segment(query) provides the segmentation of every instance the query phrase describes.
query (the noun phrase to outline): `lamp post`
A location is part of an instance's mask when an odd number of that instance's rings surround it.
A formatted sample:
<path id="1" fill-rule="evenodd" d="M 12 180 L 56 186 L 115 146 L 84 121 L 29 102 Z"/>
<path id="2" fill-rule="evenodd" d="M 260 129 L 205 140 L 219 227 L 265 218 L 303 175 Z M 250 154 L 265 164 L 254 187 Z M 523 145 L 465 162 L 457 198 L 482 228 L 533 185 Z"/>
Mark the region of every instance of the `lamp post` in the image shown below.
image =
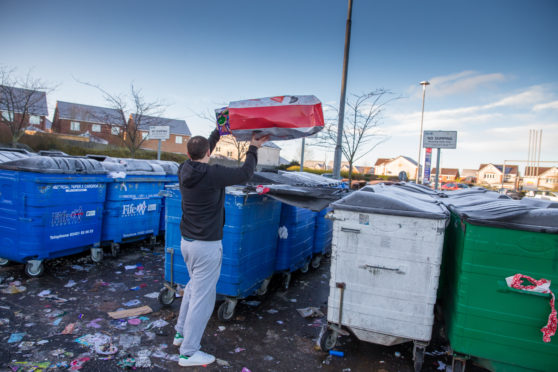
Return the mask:
<path id="1" fill-rule="evenodd" d="M 421 84 L 423 88 L 422 101 L 422 111 L 420 129 L 420 137 L 419 146 L 418 159 L 418 164 L 416 182 L 418 184 L 422 182 L 420 182 L 421 174 L 421 153 L 422 147 L 423 129 L 424 107 L 426 86 L 431 84 L 427 81 L 423 81 L 419 83 Z"/>

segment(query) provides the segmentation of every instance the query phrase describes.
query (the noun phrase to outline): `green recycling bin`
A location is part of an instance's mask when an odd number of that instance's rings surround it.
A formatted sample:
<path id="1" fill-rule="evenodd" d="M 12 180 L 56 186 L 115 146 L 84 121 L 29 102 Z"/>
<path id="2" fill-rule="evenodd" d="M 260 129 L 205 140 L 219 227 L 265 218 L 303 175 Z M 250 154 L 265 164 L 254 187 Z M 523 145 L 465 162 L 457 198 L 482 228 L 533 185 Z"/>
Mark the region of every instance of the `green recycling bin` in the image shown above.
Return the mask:
<path id="1" fill-rule="evenodd" d="M 451 211 L 450 223 L 446 231 L 443 268 L 445 275 L 441 299 L 447 334 L 454 354 L 454 372 L 464 371 L 466 359 L 471 358 L 477 364 L 494 371 L 558 371 L 558 335 L 552 337 L 550 342 L 544 342 L 541 330 L 549 319 L 551 294 L 525 291 L 508 287 L 505 279 L 520 273 L 538 280 L 543 278 L 552 282 L 550 290 L 557 295 L 558 281 L 558 208 L 545 208 L 509 199 L 490 199 L 455 202 L 449 198 L 443 201 Z"/>

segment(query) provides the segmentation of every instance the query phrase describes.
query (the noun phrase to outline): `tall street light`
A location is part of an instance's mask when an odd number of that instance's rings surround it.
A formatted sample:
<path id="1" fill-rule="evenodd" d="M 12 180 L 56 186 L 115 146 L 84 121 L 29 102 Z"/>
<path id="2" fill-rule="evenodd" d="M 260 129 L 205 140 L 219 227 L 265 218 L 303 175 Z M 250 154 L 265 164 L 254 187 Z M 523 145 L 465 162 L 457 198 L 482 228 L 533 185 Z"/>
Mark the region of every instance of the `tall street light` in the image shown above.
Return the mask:
<path id="1" fill-rule="evenodd" d="M 418 164 L 416 182 L 418 184 L 422 182 L 420 182 L 421 174 L 421 152 L 422 148 L 423 132 L 423 126 L 424 110 L 425 94 L 426 86 L 431 84 L 427 81 L 423 81 L 419 83 L 421 84 L 423 88 L 422 103 L 422 111 L 420 129 L 420 138 L 419 145 L 418 160 Z"/>

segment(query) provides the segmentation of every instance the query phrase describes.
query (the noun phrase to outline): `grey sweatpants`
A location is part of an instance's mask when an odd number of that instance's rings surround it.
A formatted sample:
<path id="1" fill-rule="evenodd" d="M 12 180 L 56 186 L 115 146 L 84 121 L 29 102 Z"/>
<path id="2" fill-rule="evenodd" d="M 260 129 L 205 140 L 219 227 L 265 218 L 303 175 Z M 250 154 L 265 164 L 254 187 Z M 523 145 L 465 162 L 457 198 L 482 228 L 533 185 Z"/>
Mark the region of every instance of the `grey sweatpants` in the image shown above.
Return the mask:
<path id="1" fill-rule="evenodd" d="M 215 306 L 216 296 L 216 285 L 220 275 L 222 259 L 222 241 L 188 241 L 182 238 L 181 243 L 181 251 L 189 273 L 190 279 L 185 288 L 178 319 L 175 330 L 183 335 L 184 339 L 179 354 L 189 356 L 200 349 L 200 342 L 206 326 Z"/>

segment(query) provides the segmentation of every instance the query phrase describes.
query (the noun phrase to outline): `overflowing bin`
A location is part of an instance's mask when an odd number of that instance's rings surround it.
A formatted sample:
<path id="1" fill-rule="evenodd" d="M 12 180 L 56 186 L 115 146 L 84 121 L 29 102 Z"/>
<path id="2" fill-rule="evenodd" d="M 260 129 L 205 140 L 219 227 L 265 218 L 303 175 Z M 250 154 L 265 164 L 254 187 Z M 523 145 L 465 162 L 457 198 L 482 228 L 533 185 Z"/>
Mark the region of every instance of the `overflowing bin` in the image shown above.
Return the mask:
<path id="1" fill-rule="evenodd" d="M 289 287 L 292 272 L 299 270 L 304 273 L 308 271 L 312 256 L 315 226 L 317 213 L 308 209 L 297 207 L 282 203 L 278 235 L 277 252 L 275 266 L 275 271 L 282 273 L 284 277 L 283 286 L 285 289 Z"/>
<path id="2" fill-rule="evenodd" d="M 97 161 L 83 158 L 63 157 L 34 156 L 0 163 L 0 256 L 6 260 L 25 263 L 25 273 L 32 277 L 40 276 L 44 271 L 44 260 L 66 256 L 91 249 L 93 261 L 99 261 L 103 208 L 106 192 L 107 177 L 105 169 Z"/>
<path id="3" fill-rule="evenodd" d="M 120 249 L 120 244 L 149 238 L 153 241 L 159 233 L 159 229 L 162 197 L 160 193 L 164 188 L 166 174 L 161 166 L 145 160 L 129 159 L 121 159 L 97 156 L 90 156 L 101 161 L 102 166 L 106 169 L 111 180 L 107 187 L 101 239 L 103 245 L 110 245 L 112 256 L 117 256 Z"/>
<path id="4" fill-rule="evenodd" d="M 445 228 L 450 214 L 445 207 L 433 198 L 416 198 L 420 193 L 409 191 L 396 192 L 387 187 L 382 189 L 369 188 L 363 191 L 357 191 L 332 204 L 333 234 L 330 287 L 327 316 L 328 326 L 323 328 L 318 341 L 322 349 L 327 350 L 334 348 L 338 334 L 348 334 L 342 327 L 347 327 L 361 340 L 388 346 L 413 341 L 415 370 L 421 370 L 425 348 L 431 338 Z"/>
<path id="5" fill-rule="evenodd" d="M 506 279 L 518 274 L 526 275 L 538 280 L 546 279 L 552 283 L 558 283 L 558 209 L 548 205 L 499 199 L 469 200 L 475 203 L 457 203 L 449 198 L 444 201 L 451 210 L 451 221 L 448 227 L 444 256 L 444 269 L 446 274 L 442 298 L 443 310 L 447 332 L 451 347 L 454 351 L 453 370 L 457 372 L 464 370 L 467 359 L 472 358 L 479 364 L 493 371 L 523 371 L 527 370 L 556 371 L 558 367 L 558 340 L 555 335 L 548 343 L 544 341 L 541 329 L 549 319 L 551 294 L 520 290 L 509 286 Z M 556 293 L 555 284 L 549 291 Z"/>
<path id="6" fill-rule="evenodd" d="M 268 197 L 252 192 L 245 192 L 242 187 L 226 187 L 225 206 L 225 223 L 223 231 L 223 258 L 220 277 L 217 284 L 217 293 L 225 297 L 225 301 L 219 306 L 218 315 L 219 319 L 225 321 L 232 319 L 238 300 L 255 294 L 262 295 L 266 292 L 269 281 L 274 272 L 277 243 L 277 236 L 281 207 L 280 203 Z M 165 273 L 165 279 L 168 283 L 162 290 L 158 299 L 164 304 L 169 304 L 174 300 L 175 284 L 185 285 L 189 279 L 188 272 L 180 248 L 180 221 L 182 216 L 180 191 L 177 186 L 167 186 L 167 193 Z"/>

